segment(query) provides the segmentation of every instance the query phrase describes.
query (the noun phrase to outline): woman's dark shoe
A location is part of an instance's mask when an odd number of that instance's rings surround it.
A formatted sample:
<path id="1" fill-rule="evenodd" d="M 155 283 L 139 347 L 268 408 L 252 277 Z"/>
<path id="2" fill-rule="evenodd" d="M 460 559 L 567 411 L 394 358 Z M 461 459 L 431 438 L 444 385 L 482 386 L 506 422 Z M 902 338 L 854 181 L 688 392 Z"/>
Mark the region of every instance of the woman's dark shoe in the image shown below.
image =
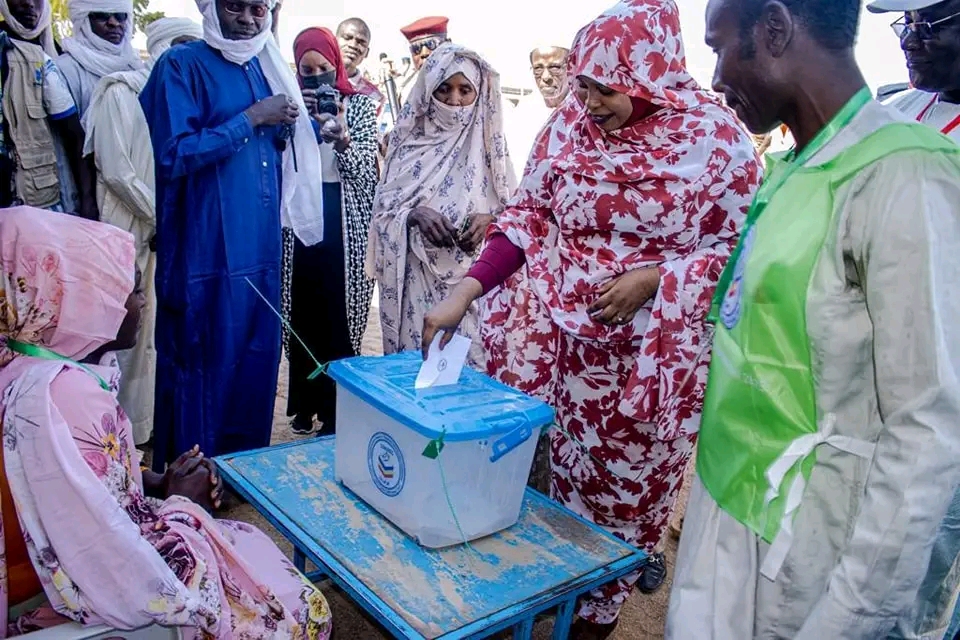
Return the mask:
<path id="1" fill-rule="evenodd" d="M 661 587 L 665 580 L 667 572 L 663 553 L 654 553 L 649 556 L 648 562 L 643 567 L 638 583 L 638 587 L 641 592 L 645 594 L 651 594 L 657 591 Z"/>
<path id="2" fill-rule="evenodd" d="M 313 418 L 313 416 L 296 415 L 291 423 L 291 429 L 294 434 L 306 436 L 314 433 L 315 429 Z"/>
<path id="3" fill-rule="evenodd" d="M 618 621 L 606 624 L 600 624 L 591 622 L 578 618 L 571 627 L 569 638 L 571 640 L 605 640 L 611 636 L 618 625 Z"/>

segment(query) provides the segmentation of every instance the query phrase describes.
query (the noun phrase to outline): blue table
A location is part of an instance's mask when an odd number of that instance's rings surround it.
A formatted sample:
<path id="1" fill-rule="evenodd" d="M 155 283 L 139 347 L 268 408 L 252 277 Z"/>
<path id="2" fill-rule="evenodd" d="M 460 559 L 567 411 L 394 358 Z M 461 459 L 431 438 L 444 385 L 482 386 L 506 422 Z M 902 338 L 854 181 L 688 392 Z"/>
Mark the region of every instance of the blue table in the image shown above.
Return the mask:
<path id="1" fill-rule="evenodd" d="M 224 479 L 294 544 L 296 565 L 303 571 L 307 558 L 397 638 L 455 640 L 481 638 L 512 628 L 515 638 L 531 639 L 536 615 L 557 608 L 554 639 L 567 640 L 577 597 L 642 566 L 647 556 L 528 488 L 520 519 L 514 527 L 470 545 L 435 551 L 418 545 L 334 480 L 334 439 L 327 437 L 217 458 Z"/>

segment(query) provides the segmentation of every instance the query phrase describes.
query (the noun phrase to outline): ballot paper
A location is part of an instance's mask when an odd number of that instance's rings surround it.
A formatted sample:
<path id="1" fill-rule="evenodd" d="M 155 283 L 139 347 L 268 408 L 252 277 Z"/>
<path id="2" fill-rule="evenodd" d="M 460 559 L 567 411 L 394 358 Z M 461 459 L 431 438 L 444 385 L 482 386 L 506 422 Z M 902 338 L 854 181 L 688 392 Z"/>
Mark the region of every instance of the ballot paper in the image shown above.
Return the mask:
<path id="1" fill-rule="evenodd" d="M 415 383 L 415 389 L 423 389 L 435 386 L 441 386 L 455 384 L 459 381 L 460 375 L 471 345 L 471 339 L 455 333 L 450 342 L 441 351 L 440 344 L 443 333 L 438 333 L 429 347 L 428 355 L 420 370 Z"/>

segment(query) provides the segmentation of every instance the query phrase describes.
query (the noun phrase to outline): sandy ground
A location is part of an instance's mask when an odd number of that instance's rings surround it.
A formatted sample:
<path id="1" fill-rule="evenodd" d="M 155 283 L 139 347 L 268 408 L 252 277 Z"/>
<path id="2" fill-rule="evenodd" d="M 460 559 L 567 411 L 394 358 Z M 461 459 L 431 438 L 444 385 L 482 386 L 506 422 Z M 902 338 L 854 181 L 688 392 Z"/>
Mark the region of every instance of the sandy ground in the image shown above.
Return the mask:
<path id="1" fill-rule="evenodd" d="M 668 533 L 663 544 L 669 570 L 668 580 L 657 593 L 650 595 L 635 593 L 622 610 L 621 622 L 612 640 L 644 640 L 662 638 L 676 551 L 676 541 Z M 335 640 L 376 640 L 390 638 L 363 611 L 333 585 L 328 582 L 322 586 L 329 600 L 334 616 Z M 289 420 L 285 414 L 287 390 L 287 372 L 285 362 L 281 365 L 280 380 L 274 417 L 273 443 L 289 442 L 300 438 L 289 429 Z M 292 554 L 291 545 L 249 505 L 242 505 L 224 513 L 222 517 L 243 521 L 256 525 L 269 534 L 288 555 Z M 364 342 L 364 353 L 381 354 L 379 320 L 376 307 L 371 313 L 367 336 Z M 550 638 L 552 622 L 547 619 L 537 627 L 534 636 L 537 640 Z M 688 488 L 684 487 L 679 502 L 685 504 Z M 683 517 L 679 512 L 676 517 Z"/>

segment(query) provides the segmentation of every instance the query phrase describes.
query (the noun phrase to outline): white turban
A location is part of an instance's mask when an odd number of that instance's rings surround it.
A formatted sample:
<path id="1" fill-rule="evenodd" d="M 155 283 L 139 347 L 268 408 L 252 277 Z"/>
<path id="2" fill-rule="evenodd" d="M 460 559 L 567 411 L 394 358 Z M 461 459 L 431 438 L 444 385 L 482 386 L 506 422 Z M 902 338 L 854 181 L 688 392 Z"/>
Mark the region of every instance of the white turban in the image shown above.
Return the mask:
<path id="1" fill-rule="evenodd" d="M 73 56 L 86 71 L 102 77 L 118 72 L 143 68 L 143 64 L 132 45 L 132 37 L 134 25 L 134 10 L 132 0 L 70 0 L 68 7 L 71 21 L 73 25 L 73 36 L 62 41 L 63 50 Z M 126 32 L 123 42 L 119 45 L 115 45 L 94 34 L 89 19 L 89 13 L 127 13 Z"/>
<path id="2" fill-rule="evenodd" d="M 13 32 L 23 39 L 29 41 L 40 37 L 40 43 L 47 54 L 53 58 L 57 56 L 51 24 L 51 6 L 49 0 L 43 0 L 41 14 L 35 29 L 31 30 L 22 25 L 12 14 L 9 8 L 7 0 L 0 0 L 0 14 Z"/>
<path id="3" fill-rule="evenodd" d="M 299 112 L 292 138 L 283 154 L 281 219 L 283 226 L 291 228 L 299 240 L 309 247 L 323 240 L 323 204 L 319 147 L 295 75 L 284 59 L 271 31 L 272 17 L 268 11 L 263 31 L 254 38 L 245 40 L 231 40 L 224 37 L 219 21 L 215 0 L 196 0 L 198 8 L 203 17 L 204 38 L 208 45 L 220 52 L 226 60 L 238 65 L 244 64 L 257 57 L 273 95 L 285 95 L 296 102 Z M 276 5 L 276 0 L 267 0 L 270 10 Z M 296 170 L 293 152 L 295 148 Z"/>
<path id="4" fill-rule="evenodd" d="M 202 26 L 187 18 L 173 17 L 163 17 L 149 24 L 145 30 L 147 38 L 147 49 L 151 58 L 154 62 L 171 47 L 173 40 L 188 36 L 201 40 L 204 36 Z"/>

